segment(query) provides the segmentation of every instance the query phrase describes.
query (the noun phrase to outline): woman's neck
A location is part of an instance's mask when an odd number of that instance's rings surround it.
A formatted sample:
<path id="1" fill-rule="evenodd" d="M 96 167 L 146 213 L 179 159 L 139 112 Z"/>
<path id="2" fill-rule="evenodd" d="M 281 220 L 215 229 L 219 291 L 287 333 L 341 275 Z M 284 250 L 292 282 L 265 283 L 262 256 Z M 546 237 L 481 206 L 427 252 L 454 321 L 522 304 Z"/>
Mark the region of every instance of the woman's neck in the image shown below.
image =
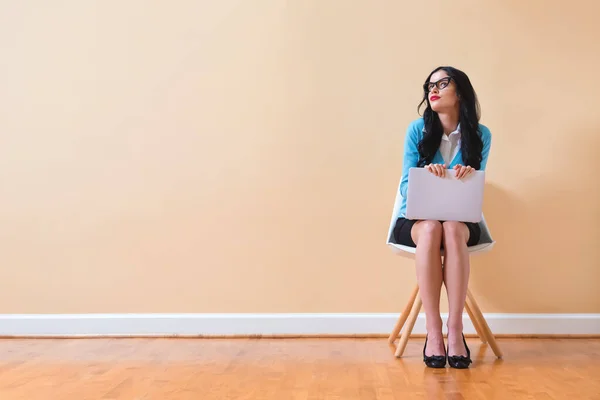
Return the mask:
<path id="1" fill-rule="evenodd" d="M 453 112 L 449 113 L 437 113 L 443 128 L 444 134 L 448 135 L 457 129 L 459 121 L 459 117 L 458 112 Z"/>

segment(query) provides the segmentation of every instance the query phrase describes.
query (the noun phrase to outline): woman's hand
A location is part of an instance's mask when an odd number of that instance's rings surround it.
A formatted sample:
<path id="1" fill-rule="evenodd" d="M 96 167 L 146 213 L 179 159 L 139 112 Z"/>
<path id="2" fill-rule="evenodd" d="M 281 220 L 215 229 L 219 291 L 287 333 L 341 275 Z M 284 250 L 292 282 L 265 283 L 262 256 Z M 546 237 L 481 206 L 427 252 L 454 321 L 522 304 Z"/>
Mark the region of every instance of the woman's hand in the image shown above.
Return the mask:
<path id="1" fill-rule="evenodd" d="M 459 164 L 454 167 L 454 169 L 456 172 L 456 177 L 457 179 L 461 179 L 466 177 L 476 170 L 474 169 L 470 166 L 463 166 Z"/>
<path id="2" fill-rule="evenodd" d="M 433 174 L 439 177 L 445 177 L 446 168 L 446 164 L 429 164 L 424 168 Z"/>

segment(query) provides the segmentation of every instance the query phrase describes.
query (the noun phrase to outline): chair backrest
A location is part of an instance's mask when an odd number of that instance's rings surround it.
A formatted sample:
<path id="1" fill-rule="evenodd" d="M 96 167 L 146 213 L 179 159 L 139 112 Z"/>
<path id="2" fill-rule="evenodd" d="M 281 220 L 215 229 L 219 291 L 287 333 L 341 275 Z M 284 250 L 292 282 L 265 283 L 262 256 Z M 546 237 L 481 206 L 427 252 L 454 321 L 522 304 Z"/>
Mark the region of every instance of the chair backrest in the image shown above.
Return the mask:
<path id="1" fill-rule="evenodd" d="M 395 242 L 394 233 L 395 224 L 399 216 L 402 200 L 399 188 L 399 186 L 397 191 L 387 236 L 387 244 L 395 254 L 401 255 L 409 258 L 413 258 L 416 251 L 415 247 L 402 245 Z M 481 234 L 479 242 L 477 245 L 469 247 L 468 250 L 470 254 L 480 253 L 489 251 L 493 248 L 495 241 L 492 237 L 483 214 L 479 223 L 481 230 Z"/>

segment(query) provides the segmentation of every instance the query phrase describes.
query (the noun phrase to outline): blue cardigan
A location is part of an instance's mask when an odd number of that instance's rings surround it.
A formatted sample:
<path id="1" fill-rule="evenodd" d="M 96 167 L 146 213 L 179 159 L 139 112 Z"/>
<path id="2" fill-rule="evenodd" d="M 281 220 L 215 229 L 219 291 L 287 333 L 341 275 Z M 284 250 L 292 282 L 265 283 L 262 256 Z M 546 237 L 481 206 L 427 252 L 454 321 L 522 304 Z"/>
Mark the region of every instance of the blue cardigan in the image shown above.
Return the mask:
<path id="1" fill-rule="evenodd" d="M 404 147 L 403 167 L 402 176 L 400 184 L 400 193 L 402 197 L 401 207 L 399 213 L 399 217 L 405 217 L 406 207 L 406 197 L 408 185 L 409 168 L 416 167 L 419 159 L 418 144 L 423 137 L 424 125 L 424 121 L 422 117 L 411 122 L 408 127 L 405 140 Z M 485 170 L 487 164 L 491 143 L 491 131 L 484 125 L 479 123 L 479 129 L 483 143 L 482 158 L 480 170 Z M 462 157 L 462 152 L 460 149 L 447 168 L 451 169 L 458 164 L 464 165 Z M 444 159 L 438 149 L 431 163 L 438 164 L 445 164 Z"/>

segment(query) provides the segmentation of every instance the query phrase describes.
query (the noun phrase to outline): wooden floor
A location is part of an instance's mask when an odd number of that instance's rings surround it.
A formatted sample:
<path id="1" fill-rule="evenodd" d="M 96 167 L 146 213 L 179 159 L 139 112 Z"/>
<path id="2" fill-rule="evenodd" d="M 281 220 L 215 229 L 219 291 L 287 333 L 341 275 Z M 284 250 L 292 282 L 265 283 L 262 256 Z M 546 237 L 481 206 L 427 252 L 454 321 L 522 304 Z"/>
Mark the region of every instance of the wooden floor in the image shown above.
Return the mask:
<path id="1" fill-rule="evenodd" d="M 429 399 L 564 399 L 574 400 L 600 399 L 600 339 L 499 339 L 505 355 L 503 360 L 497 360 L 488 347 L 473 339 L 467 340 L 474 356 L 474 363 L 470 370 L 434 370 L 426 368 L 422 362 L 422 339 L 410 339 L 403 359 L 393 358 L 393 349 L 383 339 L 44 339 L 32 340 L 12 339 L 0 340 L 0 400 L 27 399 L 77 400 L 92 399 L 146 400 L 274 399 L 278 400 Z"/>

